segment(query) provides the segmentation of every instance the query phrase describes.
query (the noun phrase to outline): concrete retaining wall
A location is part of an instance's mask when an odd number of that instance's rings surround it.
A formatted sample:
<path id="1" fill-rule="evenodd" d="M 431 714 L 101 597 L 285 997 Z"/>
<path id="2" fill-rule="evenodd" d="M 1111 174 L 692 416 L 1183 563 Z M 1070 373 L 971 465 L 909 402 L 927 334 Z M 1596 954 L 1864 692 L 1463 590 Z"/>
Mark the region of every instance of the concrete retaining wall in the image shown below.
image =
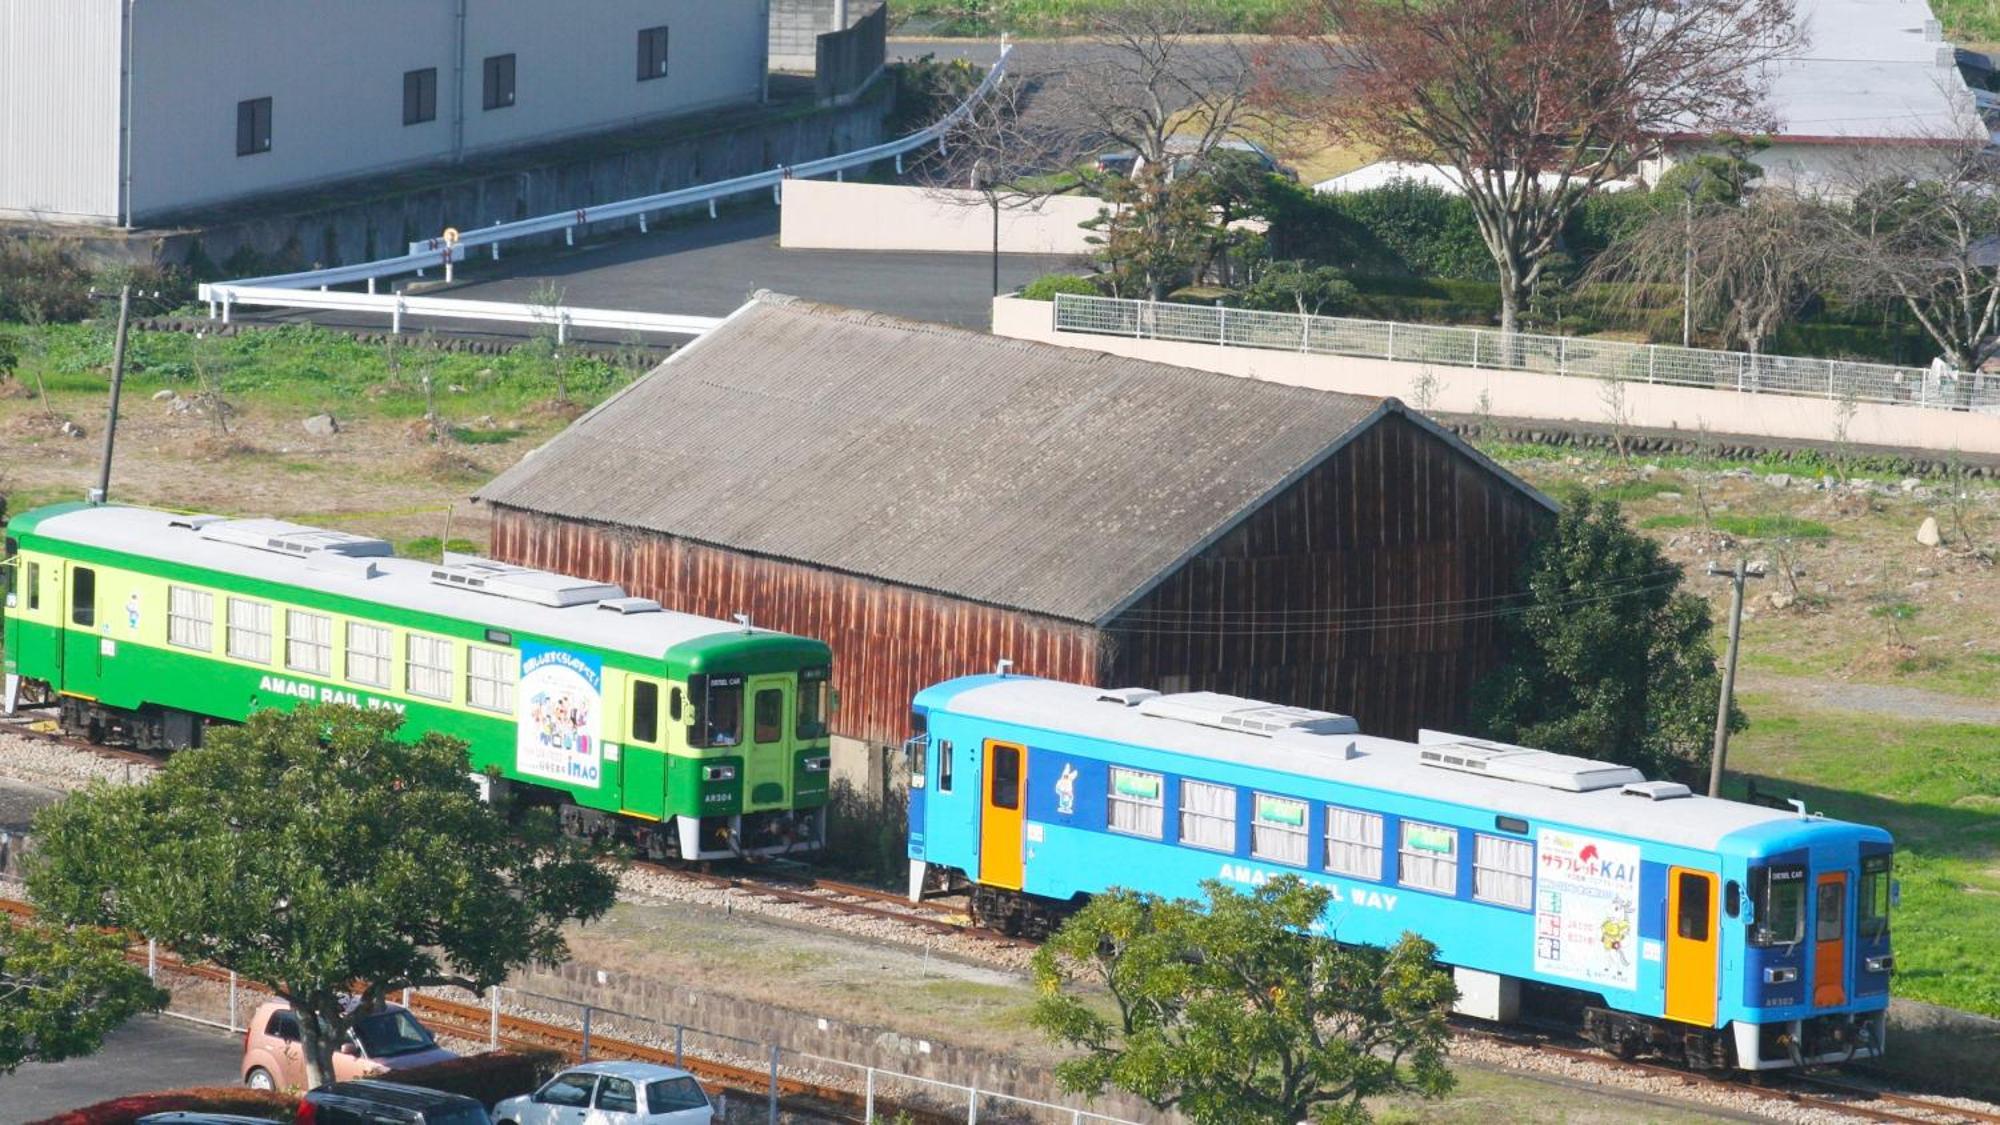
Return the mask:
<path id="1" fill-rule="evenodd" d="M 840 0 L 771 0 L 769 20 L 769 65 L 774 70 L 812 73 L 816 66 L 817 36 L 835 30 L 835 12 Z M 847 0 L 848 24 L 852 26 L 878 8 L 885 7 L 881 0 Z"/>
<path id="2" fill-rule="evenodd" d="M 886 64 L 886 47 L 888 12 L 886 5 L 881 6 L 852 26 L 820 35 L 816 41 L 815 93 L 821 105 L 837 104 L 857 96 L 882 73 Z"/>
<path id="3" fill-rule="evenodd" d="M 820 181 L 793 181 L 786 184 L 780 242 L 785 249 L 833 249 L 879 251 L 988 252 L 992 249 L 992 214 L 982 194 L 967 190 L 941 194 L 910 186 Z M 1043 200 L 1035 208 L 1001 209 L 1000 251 L 1052 255 L 1088 253 L 1087 234 L 1078 224 L 1096 217 L 1103 205 L 1098 199 L 1066 196 Z"/>
<path id="4" fill-rule="evenodd" d="M 1503 371 L 1054 331 L 1054 303 L 1003 297 L 994 301 L 993 332 L 998 335 L 1100 351 L 1222 373 L 1332 391 L 1397 397 L 1429 411 L 1509 418 L 1620 425 L 1628 427 L 1748 435 L 1825 443 L 1840 439 L 1840 403 L 1830 399 L 1579 378 L 1520 371 Z M 1845 428 L 1845 441 L 1856 445 L 2000 455 L 2000 415 L 1867 403 L 1857 405 Z"/>

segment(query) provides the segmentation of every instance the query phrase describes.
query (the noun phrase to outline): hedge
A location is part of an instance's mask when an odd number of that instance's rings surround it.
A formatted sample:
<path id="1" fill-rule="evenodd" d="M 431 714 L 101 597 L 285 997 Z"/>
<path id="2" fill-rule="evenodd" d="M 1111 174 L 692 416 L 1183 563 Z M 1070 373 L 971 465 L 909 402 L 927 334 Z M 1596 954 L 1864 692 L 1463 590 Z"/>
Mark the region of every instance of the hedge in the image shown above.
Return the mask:
<path id="1" fill-rule="evenodd" d="M 1020 295 L 1023 299 L 1052 302 L 1057 294 L 1099 295 L 1100 289 L 1086 277 L 1063 273 L 1052 273 L 1036 278 L 1022 288 Z"/>
<path id="2" fill-rule="evenodd" d="M 224 1113 L 267 1118 L 282 1122 L 292 1121 L 296 1110 L 297 1096 L 270 1091 L 257 1091 L 241 1087 L 204 1087 L 122 1096 L 46 1118 L 30 1125 L 128 1125 L 149 1114 L 177 1111 Z"/>

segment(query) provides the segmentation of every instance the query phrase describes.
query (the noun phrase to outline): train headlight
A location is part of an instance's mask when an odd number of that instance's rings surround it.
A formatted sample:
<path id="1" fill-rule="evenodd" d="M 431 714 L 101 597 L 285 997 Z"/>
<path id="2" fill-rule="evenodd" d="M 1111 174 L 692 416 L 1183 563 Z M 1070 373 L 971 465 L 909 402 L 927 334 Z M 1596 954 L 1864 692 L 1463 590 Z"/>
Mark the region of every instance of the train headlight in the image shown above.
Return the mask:
<path id="1" fill-rule="evenodd" d="M 704 779 L 711 782 L 722 781 L 730 781 L 735 779 L 736 773 L 735 767 L 730 765 L 704 766 Z"/>
<path id="2" fill-rule="evenodd" d="M 824 773 L 830 769 L 830 757 L 822 756 L 804 759 L 803 763 L 804 769 L 808 772 L 815 772 Z"/>
<path id="3" fill-rule="evenodd" d="M 1894 955 L 1886 955 L 1865 957 L 1864 964 L 1867 971 L 1877 973 L 1885 973 L 1891 971 L 1894 965 Z"/>
<path id="4" fill-rule="evenodd" d="M 1766 984 L 1787 984 L 1796 982 L 1799 970 L 1795 967 L 1771 967 L 1765 969 L 1763 974 Z"/>

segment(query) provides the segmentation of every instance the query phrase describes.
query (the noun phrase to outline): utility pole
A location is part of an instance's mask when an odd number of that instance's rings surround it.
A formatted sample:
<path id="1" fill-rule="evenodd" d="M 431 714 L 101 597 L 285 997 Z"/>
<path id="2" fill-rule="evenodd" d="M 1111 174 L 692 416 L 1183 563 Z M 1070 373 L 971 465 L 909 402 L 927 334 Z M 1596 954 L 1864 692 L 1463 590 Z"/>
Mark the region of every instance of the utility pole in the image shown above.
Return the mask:
<path id="1" fill-rule="evenodd" d="M 127 348 L 131 294 L 131 285 L 127 283 L 121 287 L 118 319 L 115 340 L 109 410 L 105 431 L 98 486 L 92 494 L 93 503 L 107 503 L 112 466 Z"/>
<path id="2" fill-rule="evenodd" d="M 1748 572 L 1745 561 L 1739 556 L 1733 571 L 1722 570 L 1711 563 L 1707 572 L 1710 576 L 1729 577 L 1732 581 L 1732 602 L 1728 633 L 1728 641 L 1712 753 L 1708 797 L 1720 797 L 1729 735 L 1728 723 L 1733 701 L 1733 688 L 1739 648 L 1741 621 L 1746 578 L 1763 577 L 1762 572 Z"/>

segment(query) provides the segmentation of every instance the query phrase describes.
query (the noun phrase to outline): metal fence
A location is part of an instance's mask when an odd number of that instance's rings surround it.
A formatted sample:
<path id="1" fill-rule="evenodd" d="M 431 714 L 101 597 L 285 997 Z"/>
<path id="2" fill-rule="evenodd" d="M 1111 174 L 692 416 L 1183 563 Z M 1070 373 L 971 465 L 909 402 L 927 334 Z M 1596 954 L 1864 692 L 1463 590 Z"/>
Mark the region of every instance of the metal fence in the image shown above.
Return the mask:
<path id="1" fill-rule="evenodd" d="M 2000 412 L 2000 377 L 1836 360 L 1733 352 L 1466 328 L 1059 294 L 1054 304 L 1054 328 L 1059 332 L 1106 335 L 1498 370 L 1510 370 L 1623 382 L 1660 384 L 1932 408 Z"/>

